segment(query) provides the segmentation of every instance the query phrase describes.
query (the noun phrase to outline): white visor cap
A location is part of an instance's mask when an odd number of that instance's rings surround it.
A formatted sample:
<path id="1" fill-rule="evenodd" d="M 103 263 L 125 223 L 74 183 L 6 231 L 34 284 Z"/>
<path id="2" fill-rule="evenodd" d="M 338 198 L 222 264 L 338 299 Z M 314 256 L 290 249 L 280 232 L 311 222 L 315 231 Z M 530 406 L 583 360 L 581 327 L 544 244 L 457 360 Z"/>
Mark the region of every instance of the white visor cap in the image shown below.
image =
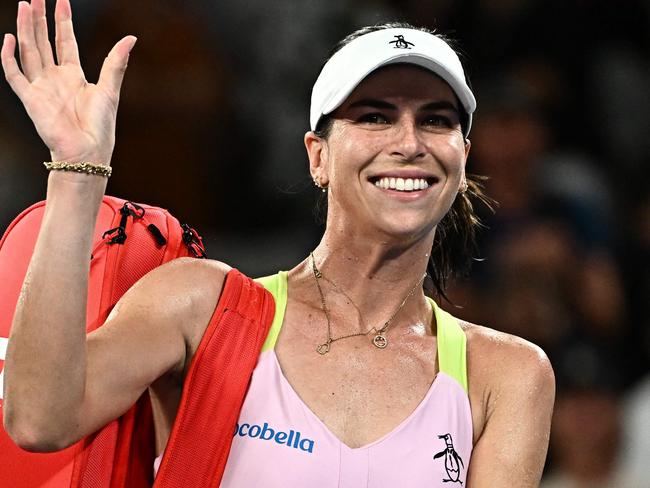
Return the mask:
<path id="1" fill-rule="evenodd" d="M 381 67 L 398 63 L 412 64 L 428 69 L 448 83 L 458 98 L 468 118 L 464 133 L 465 138 L 469 133 L 472 122 L 472 115 L 476 108 L 476 100 L 467 83 L 462 65 L 455 51 L 444 41 L 435 35 L 415 29 L 393 28 L 375 31 L 358 37 L 335 53 L 324 66 L 312 90 L 310 116 L 310 130 L 315 130 L 321 118 L 337 109 L 359 84 L 371 73 Z"/>

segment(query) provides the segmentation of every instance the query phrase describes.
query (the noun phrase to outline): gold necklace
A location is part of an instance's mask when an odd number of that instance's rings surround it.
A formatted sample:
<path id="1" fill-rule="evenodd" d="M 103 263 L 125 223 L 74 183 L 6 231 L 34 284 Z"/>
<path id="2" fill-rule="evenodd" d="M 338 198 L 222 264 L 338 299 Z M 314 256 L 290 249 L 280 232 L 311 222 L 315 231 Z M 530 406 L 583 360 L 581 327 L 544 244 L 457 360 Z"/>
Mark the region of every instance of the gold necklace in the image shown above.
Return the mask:
<path id="1" fill-rule="evenodd" d="M 332 343 L 340 340 L 357 336 L 366 336 L 371 333 L 375 334 L 371 342 L 378 348 L 382 349 L 386 348 L 389 343 L 385 334 L 393 320 L 416 290 L 422 283 L 426 276 L 426 272 L 422 277 L 409 292 L 399 306 L 381 328 L 371 327 L 367 331 L 349 334 L 334 338 L 331 334 L 331 319 L 329 310 L 326 303 L 325 297 L 320 284 L 320 280 L 324 277 L 318 269 L 315 262 L 315 258 L 312 251 L 310 254 L 313 275 L 317 286 L 321 301 L 321 305 L 327 321 L 327 341 L 318 345 L 316 350 L 319 354 L 324 355 L 330 351 Z M 331 283 L 338 289 L 338 285 Z"/>

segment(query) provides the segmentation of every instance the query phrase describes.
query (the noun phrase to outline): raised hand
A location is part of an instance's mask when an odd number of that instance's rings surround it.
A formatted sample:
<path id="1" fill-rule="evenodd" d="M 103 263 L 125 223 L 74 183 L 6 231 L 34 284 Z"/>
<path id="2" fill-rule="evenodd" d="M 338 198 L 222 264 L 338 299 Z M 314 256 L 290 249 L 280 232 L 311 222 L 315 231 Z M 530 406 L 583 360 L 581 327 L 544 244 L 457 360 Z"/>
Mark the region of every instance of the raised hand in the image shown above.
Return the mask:
<path id="1" fill-rule="evenodd" d="M 45 5 L 45 0 L 19 1 L 17 20 L 17 35 L 20 53 L 21 70 L 15 57 L 16 38 L 10 34 L 5 35 L 1 53 L 2 64 L 7 81 L 20 99 L 43 141 L 50 149 L 52 160 L 74 162 L 89 161 L 100 164 L 109 164 L 115 141 L 115 124 L 120 91 L 130 52 L 136 41 L 135 37 L 127 36 L 116 44 L 105 59 L 97 84 L 88 83 L 80 64 L 78 48 L 74 33 L 70 0 L 57 0 L 55 11 L 56 39 L 56 62 L 48 36 Z"/>

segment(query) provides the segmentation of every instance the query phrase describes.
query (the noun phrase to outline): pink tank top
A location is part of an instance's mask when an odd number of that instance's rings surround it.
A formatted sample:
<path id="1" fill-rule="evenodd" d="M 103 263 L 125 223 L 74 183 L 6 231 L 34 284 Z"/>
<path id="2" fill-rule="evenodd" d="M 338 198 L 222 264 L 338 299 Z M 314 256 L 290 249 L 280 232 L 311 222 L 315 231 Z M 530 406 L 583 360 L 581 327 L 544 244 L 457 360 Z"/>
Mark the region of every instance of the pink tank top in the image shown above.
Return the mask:
<path id="1" fill-rule="evenodd" d="M 233 436 L 232 446 L 220 487 L 230 488 L 258 487 L 271 488 L 304 487 L 335 488 L 387 488 L 392 487 L 425 488 L 464 486 L 472 449 L 472 420 L 467 390 L 465 335 L 455 319 L 433 303 L 438 329 L 438 360 L 440 369 L 424 398 L 412 413 L 389 433 L 374 442 L 358 448 L 351 448 L 336 438 L 316 415 L 305 405 L 284 376 L 274 352 L 274 346 L 282 325 L 286 307 L 287 273 L 282 273 L 257 280 L 273 294 L 276 302 L 276 314 L 252 378 Z"/>

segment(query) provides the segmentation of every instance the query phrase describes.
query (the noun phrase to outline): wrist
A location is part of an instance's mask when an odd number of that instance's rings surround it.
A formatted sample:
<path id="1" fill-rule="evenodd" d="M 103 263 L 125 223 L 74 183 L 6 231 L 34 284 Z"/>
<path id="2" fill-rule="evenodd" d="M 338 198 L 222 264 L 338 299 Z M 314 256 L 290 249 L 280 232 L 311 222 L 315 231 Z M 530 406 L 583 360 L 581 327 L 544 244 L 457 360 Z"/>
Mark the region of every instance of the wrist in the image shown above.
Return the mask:
<path id="1" fill-rule="evenodd" d="M 77 196 L 83 199 L 89 203 L 93 201 L 99 202 L 104 194 L 107 184 L 107 178 L 102 176 L 82 173 L 61 171 L 51 171 L 48 176 L 47 195 L 47 199 L 58 198 L 62 195 L 72 198 Z"/>
<path id="2" fill-rule="evenodd" d="M 85 162 L 95 164 L 95 165 L 110 166 L 112 153 L 104 153 L 100 152 L 77 155 L 73 155 L 68 153 L 62 153 L 51 151 L 50 153 L 51 161 L 54 162 L 80 163 Z"/>
<path id="3" fill-rule="evenodd" d="M 47 192 L 43 227 L 46 223 L 53 224 L 59 233 L 74 235 L 90 239 L 90 234 L 94 228 L 106 186 L 106 178 L 91 175 L 59 172 L 52 172 L 48 180 Z"/>

